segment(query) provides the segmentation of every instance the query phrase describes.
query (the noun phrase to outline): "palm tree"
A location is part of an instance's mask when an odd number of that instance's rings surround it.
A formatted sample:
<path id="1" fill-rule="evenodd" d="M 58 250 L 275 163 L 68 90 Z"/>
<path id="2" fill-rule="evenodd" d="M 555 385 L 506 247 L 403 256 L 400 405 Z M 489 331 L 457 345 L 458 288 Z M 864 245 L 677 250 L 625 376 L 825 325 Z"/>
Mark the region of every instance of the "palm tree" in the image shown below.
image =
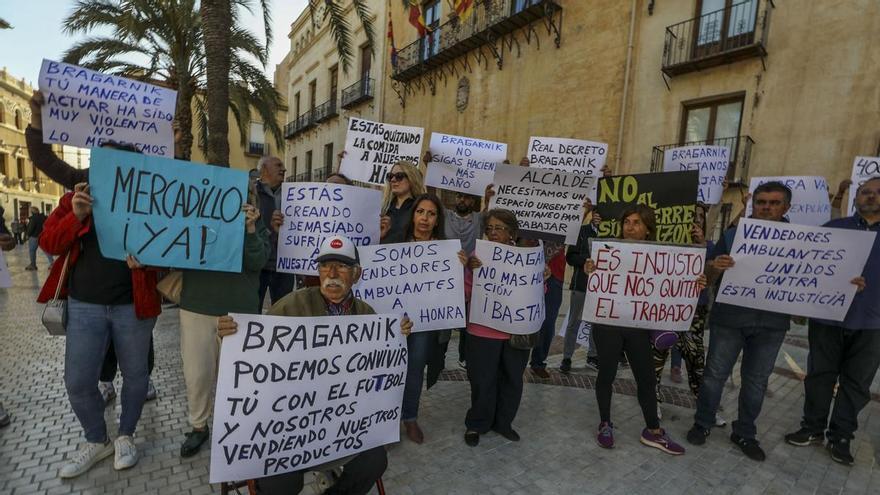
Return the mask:
<path id="1" fill-rule="evenodd" d="M 225 0 L 202 0 L 201 9 L 206 49 L 206 63 L 210 72 L 209 83 L 221 86 L 220 90 L 213 91 L 209 86 L 208 99 L 208 117 L 210 128 L 209 136 L 213 136 L 207 155 L 215 158 L 214 163 L 225 163 L 228 159 L 228 143 L 220 142 L 225 136 L 226 121 L 225 117 L 227 108 L 234 103 L 234 97 L 224 94 L 222 81 L 229 80 L 230 63 L 226 55 L 230 52 L 231 39 L 227 39 L 228 26 L 234 23 L 239 7 L 245 1 Z M 314 25 L 317 18 L 329 19 L 329 26 L 337 47 L 337 52 L 342 62 L 344 72 L 349 69 L 353 60 L 353 55 L 351 27 L 345 17 L 345 7 L 349 1 L 353 6 L 371 47 L 375 47 L 375 39 L 366 0 L 308 0 L 308 8 Z M 267 47 L 272 36 L 268 28 L 270 18 L 269 0 L 259 0 L 266 28 Z"/>
<path id="2" fill-rule="evenodd" d="M 136 79 L 157 82 L 178 89 L 175 119 L 183 132 L 176 154 L 184 159 L 190 158 L 193 141 L 193 107 L 195 107 L 200 147 L 206 149 L 209 163 L 228 165 L 227 117 L 230 109 L 235 119 L 242 145 L 246 143 L 253 108 L 257 112 L 279 147 L 284 140 L 275 115 L 282 99 L 255 61 L 265 66 L 267 59 L 267 50 L 257 37 L 239 25 L 235 16 L 226 29 L 230 49 L 225 51 L 232 77 L 221 79 L 230 103 L 221 118 L 212 118 L 208 111 L 210 90 L 215 89 L 206 62 L 206 39 L 203 30 L 204 23 L 196 0 L 78 0 L 73 11 L 62 23 L 67 34 L 87 33 L 97 28 L 109 28 L 110 34 L 90 37 L 74 45 L 63 56 L 64 61 Z M 223 161 L 212 155 L 208 138 L 221 139 L 227 148 Z M 224 130 L 219 137 L 207 126 L 222 121 Z M 247 4 L 248 0 L 232 0 L 239 4 Z"/>
<path id="3" fill-rule="evenodd" d="M 12 25 L 8 23 L 5 19 L 1 18 L 0 19 L 0 29 L 12 29 Z"/>

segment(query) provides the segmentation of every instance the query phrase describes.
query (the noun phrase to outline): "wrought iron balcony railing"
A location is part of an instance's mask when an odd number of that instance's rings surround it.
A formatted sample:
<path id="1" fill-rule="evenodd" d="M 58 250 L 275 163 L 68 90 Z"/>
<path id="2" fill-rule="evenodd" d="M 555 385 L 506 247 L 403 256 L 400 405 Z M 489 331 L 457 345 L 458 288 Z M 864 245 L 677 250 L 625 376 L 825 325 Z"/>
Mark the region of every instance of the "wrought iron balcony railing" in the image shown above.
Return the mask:
<path id="1" fill-rule="evenodd" d="M 299 116 L 294 120 L 285 125 L 284 132 L 285 138 L 290 139 L 303 132 L 314 127 L 316 125 L 315 114 L 315 109 L 307 111 Z"/>
<path id="2" fill-rule="evenodd" d="M 248 154 L 255 155 L 264 156 L 268 151 L 266 146 L 264 143 L 248 142 Z"/>
<path id="3" fill-rule="evenodd" d="M 662 72 L 670 77 L 729 63 L 752 57 L 762 57 L 766 55 L 766 42 L 772 4 L 769 0 L 746 0 L 729 7 L 666 27 L 662 65 Z"/>
<path id="4" fill-rule="evenodd" d="M 342 108 L 348 109 L 360 103 L 373 99 L 374 95 L 374 79 L 367 77 L 365 77 L 346 88 L 342 91 L 341 104 Z"/>
<path id="5" fill-rule="evenodd" d="M 338 115 L 337 104 L 337 100 L 334 98 L 316 107 L 314 111 L 314 119 L 316 123 L 320 123 L 329 120 L 329 119 Z"/>
<path id="6" fill-rule="evenodd" d="M 755 142 L 749 135 L 738 136 L 708 140 L 653 146 L 650 172 L 659 172 L 663 170 L 664 152 L 668 149 L 684 146 L 707 145 L 726 146 L 730 151 L 731 162 L 728 169 L 727 180 L 731 183 L 745 184 L 748 180 L 749 165 L 751 149 Z"/>
<path id="7" fill-rule="evenodd" d="M 499 37 L 520 29 L 541 18 L 552 18 L 553 14 L 562 10 L 556 0 L 483 0 L 475 5 L 472 13 L 464 22 L 455 17 L 445 23 L 434 28 L 425 36 L 401 48 L 398 52 L 398 62 L 392 76 L 395 80 L 404 82 L 413 79 L 429 69 L 439 66 L 461 55 L 486 44 L 493 44 Z M 561 39 L 558 26 L 554 25 L 556 36 L 555 42 L 558 47 Z"/>
<path id="8" fill-rule="evenodd" d="M 311 182 L 312 180 L 312 170 L 308 170 L 304 172 L 297 175 L 293 177 L 293 181 L 296 182 Z"/>

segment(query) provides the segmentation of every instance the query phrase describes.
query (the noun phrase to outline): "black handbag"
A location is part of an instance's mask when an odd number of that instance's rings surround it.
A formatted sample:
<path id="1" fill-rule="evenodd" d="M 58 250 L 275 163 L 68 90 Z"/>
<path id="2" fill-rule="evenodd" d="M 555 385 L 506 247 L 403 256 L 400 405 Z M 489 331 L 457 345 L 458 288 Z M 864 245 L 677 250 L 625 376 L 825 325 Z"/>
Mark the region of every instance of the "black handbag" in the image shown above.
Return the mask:
<path id="1" fill-rule="evenodd" d="M 524 350 L 530 350 L 538 344 L 540 330 L 533 333 L 524 335 L 512 334 L 508 344 L 515 349 Z"/>

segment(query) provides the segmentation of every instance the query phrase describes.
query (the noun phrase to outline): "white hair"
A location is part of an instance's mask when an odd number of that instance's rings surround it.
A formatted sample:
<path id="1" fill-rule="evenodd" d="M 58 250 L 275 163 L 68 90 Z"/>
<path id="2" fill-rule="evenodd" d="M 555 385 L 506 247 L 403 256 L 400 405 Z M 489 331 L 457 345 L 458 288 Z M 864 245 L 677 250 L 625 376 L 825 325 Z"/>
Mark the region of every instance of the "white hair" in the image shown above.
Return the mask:
<path id="1" fill-rule="evenodd" d="M 267 163 L 271 160 L 277 160 L 281 161 L 280 158 L 273 156 L 264 156 L 259 159 L 256 169 L 259 173 L 262 173 L 265 165 Z"/>

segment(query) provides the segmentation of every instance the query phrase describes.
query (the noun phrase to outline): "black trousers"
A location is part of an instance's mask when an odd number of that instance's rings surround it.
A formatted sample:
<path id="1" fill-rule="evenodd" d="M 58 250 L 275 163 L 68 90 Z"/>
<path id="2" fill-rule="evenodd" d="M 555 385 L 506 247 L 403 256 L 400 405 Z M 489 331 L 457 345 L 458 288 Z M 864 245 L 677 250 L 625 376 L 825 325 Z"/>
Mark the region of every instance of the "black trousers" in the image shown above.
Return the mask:
<path id="1" fill-rule="evenodd" d="M 118 366 L 117 359 L 112 341 L 110 343 L 102 366 L 99 381 L 110 382 L 114 380 L 116 375 Z M 148 358 L 148 371 L 151 376 L 154 366 L 154 343 L 151 336 Z"/>
<path id="2" fill-rule="evenodd" d="M 325 495 L 363 495 L 368 493 L 387 468 L 387 455 L 384 445 L 361 452 L 343 466 L 343 471 L 341 476 L 334 485 L 324 492 Z M 304 474 L 307 470 L 281 474 L 256 480 L 257 493 L 261 495 L 296 495 L 301 491 L 304 485 Z"/>
<path id="3" fill-rule="evenodd" d="M 467 413 L 465 423 L 467 429 L 485 433 L 494 428 L 499 431 L 510 431 L 521 400 L 523 388 L 523 375 L 529 356 L 529 351 L 511 347 L 508 340 L 491 339 L 468 334 L 466 340 L 467 373 L 471 388 L 471 406 Z"/>
<path id="4" fill-rule="evenodd" d="M 653 350 L 648 330 L 615 327 L 602 325 L 593 325 L 594 339 L 598 351 L 599 369 L 595 391 L 602 422 L 611 422 L 611 402 L 613 390 L 613 383 L 616 377 L 621 352 L 625 352 L 637 385 L 637 396 L 647 427 L 653 429 L 660 427 L 657 415 L 657 399 L 655 394 L 656 380 L 653 364 Z"/>
<path id="5" fill-rule="evenodd" d="M 880 364 L 880 330 L 849 330 L 836 326 L 827 325 L 809 320 L 809 351 L 807 375 L 805 379 L 805 400 L 802 427 L 817 433 L 827 431 L 828 440 L 853 439 L 858 425 L 858 414 L 871 399 L 870 386 Z M 828 422 L 835 383 L 839 383 L 836 399 Z"/>

